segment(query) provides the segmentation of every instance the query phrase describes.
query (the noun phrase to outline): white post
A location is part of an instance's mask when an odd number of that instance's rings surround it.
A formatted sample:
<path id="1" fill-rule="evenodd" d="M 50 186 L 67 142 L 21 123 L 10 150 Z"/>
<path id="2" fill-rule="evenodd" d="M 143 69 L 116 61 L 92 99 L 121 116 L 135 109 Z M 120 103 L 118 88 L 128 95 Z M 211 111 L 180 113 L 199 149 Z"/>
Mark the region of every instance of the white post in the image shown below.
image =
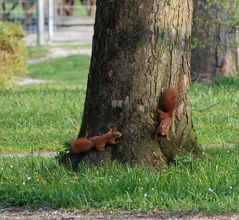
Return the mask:
<path id="1" fill-rule="evenodd" d="M 53 19 L 53 0 L 48 0 L 48 40 L 51 42 L 53 39 L 53 26 L 54 28 Z"/>
<path id="2" fill-rule="evenodd" d="M 44 1 L 42 0 L 37 0 L 37 44 L 39 45 L 43 45 L 44 43 Z"/>

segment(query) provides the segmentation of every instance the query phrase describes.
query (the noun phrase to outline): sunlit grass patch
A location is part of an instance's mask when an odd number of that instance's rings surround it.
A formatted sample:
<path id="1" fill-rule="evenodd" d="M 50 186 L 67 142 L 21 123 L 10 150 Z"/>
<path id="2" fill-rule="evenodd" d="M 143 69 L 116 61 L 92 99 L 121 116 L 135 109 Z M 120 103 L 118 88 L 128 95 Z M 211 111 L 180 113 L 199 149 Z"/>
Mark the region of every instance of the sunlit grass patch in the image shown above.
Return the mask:
<path id="1" fill-rule="evenodd" d="M 45 85 L 47 86 L 20 87 L 12 90 L 0 91 L 0 139 L 0 152 L 7 152 L 39 150 L 56 150 L 60 149 L 65 141 L 76 137 L 81 121 L 84 104 L 85 88 L 81 88 L 72 86 L 63 86 Z"/>
<path id="2" fill-rule="evenodd" d="M 48 61 L 36 64 L 30 65 L 29 69 L 29 73 L 31 77 L 36 78 L 48 80 L 55 80 L 60 81 L 63 83 L 69 83 L 86 86 L 89 67 L 90 57 L 88 56 L 83 56 L 77 55 L 79 56 L 71 56 L 66 58 L 62 58 L 49 60 Z"/>
<path id="3" fill-rule="evenodd" d="M 204 144 L 213 143 L 239 143 L 239 89 L 239 78 L 232 79 L 226 78 L 211 85 L 200 84 L 194 83 L 191 90 L 191 99 L 193 111 L 193 120 L 195 128 L 198 138 L 199 142 Z"/>

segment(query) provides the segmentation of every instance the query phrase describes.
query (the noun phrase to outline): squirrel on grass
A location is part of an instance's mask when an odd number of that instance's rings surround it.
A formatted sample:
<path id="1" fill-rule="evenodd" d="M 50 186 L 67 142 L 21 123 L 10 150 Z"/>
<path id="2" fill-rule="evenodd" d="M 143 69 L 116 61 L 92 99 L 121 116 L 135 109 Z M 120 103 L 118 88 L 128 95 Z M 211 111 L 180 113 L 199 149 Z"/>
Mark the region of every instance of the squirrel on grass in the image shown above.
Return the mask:
<path id="1" fill-rule="evenodd" d="M 177 105 L 178 93 L 178 89 L 175 87 L 169 87 L 165 89 L 161 97 L 160 102 L 160 106 L 161 107 L 157 108 L 157 112 L 160 114 L 159 119 L 160 119 L 160 123 L 156 130 L 155 137 L 156 141 L 159 135 L 166 137 L 167 140 L 170 140 L 169 135 L 169 129 L 172 122 L 173 116 L 173 114 L 175 110 Z"/>
<path id="2" fill-rule="evenodd" d="M 96 149 L 100 151 L 104 151 L 105 149 L 105 145 L 107 144 L 111 145 L 115 145 L 119 143 L 118 137 L 119 138 L 123 135 L 115 128 L 110 128 L 110 130 L 106 133 L 105 134 L 89 138 L 88 137 L 80 138 L 72 142 L 72 152 L 79 154 L 81 153 L 90 151 L 91 149 L 95 147 Z"/>

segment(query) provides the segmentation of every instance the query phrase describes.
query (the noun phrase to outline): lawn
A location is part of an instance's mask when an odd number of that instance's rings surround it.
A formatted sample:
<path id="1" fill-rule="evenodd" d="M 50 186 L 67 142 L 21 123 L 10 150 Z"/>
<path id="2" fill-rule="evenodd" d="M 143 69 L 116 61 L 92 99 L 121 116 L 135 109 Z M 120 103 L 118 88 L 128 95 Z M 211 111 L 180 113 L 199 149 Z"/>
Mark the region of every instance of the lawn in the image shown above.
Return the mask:
<path id="1" fill-rule="evenodd" d="M 239 143 L 239 89 L 239 78 L 232 79 L 228 78 L 217 82 L 211 85 L 199 84 L 193 83 L 191 90 L 191 98 L 194 127 L 195 127 L 199 142 L 203 144 L 218 143 L 218 144 L 231 143 Z"/>
<path id="2" fill-rule="evenodd" d="M 29 68 L 29 75 L 34 78 L 46 79 L 60 81 L 60 83 L 44 85 L 37 85 L 18 87 L 8 90 L 0 90 L 0 152 L 32 151 L 45 150 L 60 150 L 65 141 L 76 138 L 80 127 L 83 110 L 88 71 L 90 60 L 89 56 L 72 56 L 70 57 L 53 60 L 49 60 L 43 63 L 31 65 Z M 194 126 L 200 143 L 205 144 L 210 144 L 239 143 L 239 116 L 238 111 L 239 89 L 239 78 L 234 79 L 225 79 L 212 85 L 193 84 L 190 95 L 192 104 Z"/>
<path id="3" fill-rule="evenodd" d="M 239 179 L 238 175 L 239 165 L 238 159 L 239 155 L 239 147 L 232 149 L 226 149 L 222 148 L 205 150 L 211 159 L 207 159 L 199 160 L 193 159 L 190 155 L 178 158 L 176 165 L 171 166 L 168 170 L 148 170 L 144 167 L 133 167 L 116 163 L 116 162 L 109 166 L 105 164 L 98 168 L 85 165 L 81 165 L 79 173 L 72 173 L 60 166 L 55 159 L 37 157 L 17 158 L 4 158 L 0 157 L 0 170 L 5 171 L 0 173 L 0 207 L 13 206 L 43 207 L 62 208 L 76 208 L 85 209 L 96 208 L 110 211 L 119 209 L 123 210 L 142 211 L 156 210 L 173 211 L 202 211 L 208 213 L 238 212 Z"/>
<path id="4" fill-rule="evenodd" d="M 206 157 L 201 160 L 195 159 L 188 155 L 177 158 L 177 162 L 166 170 L 148 170 L 143 167 L 133 167 L 115 162 L 110 166 L 104 164 L 99 168 L 81 165 L 79 173 L 73 173 L 60 166 L 55 158 L 30 157 L 22 158 L 7 158 L 0 156 L 0 207 L 17 206 L 63 208 L 75 208 L 86 209 L 95 208 L 103 210 L 121 210 L 144 211 L 154 210 L 177 211 L 202 211 L 210 213 L 229 212 L 239 212 L 238 202 L 239 186 L 238 168 L 239 146 L 232 149 L 218 147 L 210 149 L 205 149 Z M 86 56 L 72 56 L 66 58 L 51 60 L 39 64 L 29 65 L 29 76 L 41 79 L 58 81 L 56 83 L 44 85 L 19 86 L 6 90 L 0 90 L 0 153 L 19 152 L 24 151 L 33 152 L 45 150 L 61 150 L 64 142 L 76 138 L 80 127 L 82 117 L 90 58 Z M 209 144 L 239 143 L 239 117 L 238 113 L 239 107 L 239 78 L 223 80 L 211 85 L 205 85 L 194 83 L 190 92 L 194 125 L 200 143 Z"/>
<path id="5" fill-rule="evenodd" d="M 76 137 L 81 121 L 84 103 L 85 89 L 68 86 L 64 85 L 60 86 L 54 85 L 41 86 L 22 88 L 17 88 L 12 90 L 0 91 L 0 104 L 1 108 L 0 115 L 0 152 L 10 152 L 40 150 L 57 150 L 61 148 L 62 144 L 66 141 Z"/>
<path id="6" fill-rule="evenodd" d="M 59 81 L 63 84 L 69 85 L 71 84 L 75 84 L 79 86 L 77 87 L 82 87 L 86 88 L 87 76 L 88 71 L 90 62 L 90 58 L 87 56 L 69 56 L 71 57 L 56 59 L 49 60 L 47 61 L 42 63 L 31 65 L 30 64 L 29 71 L 29 75 L 34 78 L 38 78 L 48 80 L 55 80 Z"/>
<path id="7" fill-rule="evenodd" d="M 62 48 L 66 50 L 79 49 L 79 48 L 84 49 L 91 49 L 92 45 L 90 42 L 88 43 L 73 43 L 57 44 L 45 46 L 27 46 L 28 58 L 31 59 L 35 59 L 42 58 L 47 56 L 51 48 L 55 49 L 53 48 L 57 47 Z"/>
<path id="8" fill-rule="evenodd" d="M 49 50 L 47 46 L 29 46 L 27 47 L 28 57 L 30 59 L 35 59 L 44 57 L 48 55 Z"/>

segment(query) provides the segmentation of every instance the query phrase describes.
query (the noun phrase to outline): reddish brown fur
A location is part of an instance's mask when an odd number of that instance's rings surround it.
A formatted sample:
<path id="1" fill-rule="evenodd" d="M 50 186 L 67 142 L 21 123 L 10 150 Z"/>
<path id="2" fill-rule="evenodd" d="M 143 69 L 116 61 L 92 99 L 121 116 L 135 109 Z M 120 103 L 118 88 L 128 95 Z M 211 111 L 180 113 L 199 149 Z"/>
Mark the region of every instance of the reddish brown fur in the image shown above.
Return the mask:
<path id="1" fill-rule="evenodd" d="M 157 111 L 160 115 L 160 123 L 156 130 L 155 138 L 157 139 L 158 135 L 161 134 L 161 135 L 166 137 L 168 141 L 169 139 L 170 141 L 169 134 L 169 129 L 172 122 L 173 115 L 174 111 L 176 108 L 177 104 L 178 92 L 177 88 L 173 87 L 169 87 L 163 92 L 161 101 L 160 106 L 161 106 L 159 110 L 158 108 Z"/>
<path id="2" fill-rule="evenodd" d="M 123 135 L 116 129 L 112 129 L 112 127 L 107 133 L 103 135 L 97 136 L 90 138 L 80 138 L 74 141 L 73 144 L 73 151 L 77 153 L 81 153 L 89 151 L 94 147 L 95 147 L 100 151 L 104 151 L 105 149 L 105 145 L 107 144 L 114 145 L 119 143 L 119 141 L 117 139 Z"/>
<path id="3" fill-rule="evenodd" d="M 72 146 L 73 144 L 73 148 L 72 148 L 74 152 L 79 153 L 87 152 L 87 151 L 91 150 L 94 146 L 93 142 L 91 141 L 87 138 L 80 138 L 78 139 L 74 141 L 73 140 Z"/>
<path id="4" fill-rule="evenodd" d="M 162 99 L 160 105 L 161 103 L 161 107 L 160 109 L 166 113 L 169 113 L 172 118 L 173 114 L 173 113 L 176 107 L 177 103 L 178 92 L 177 88 L 173 87 L 170 87 L 165 89 L 162 95 Z"/>

